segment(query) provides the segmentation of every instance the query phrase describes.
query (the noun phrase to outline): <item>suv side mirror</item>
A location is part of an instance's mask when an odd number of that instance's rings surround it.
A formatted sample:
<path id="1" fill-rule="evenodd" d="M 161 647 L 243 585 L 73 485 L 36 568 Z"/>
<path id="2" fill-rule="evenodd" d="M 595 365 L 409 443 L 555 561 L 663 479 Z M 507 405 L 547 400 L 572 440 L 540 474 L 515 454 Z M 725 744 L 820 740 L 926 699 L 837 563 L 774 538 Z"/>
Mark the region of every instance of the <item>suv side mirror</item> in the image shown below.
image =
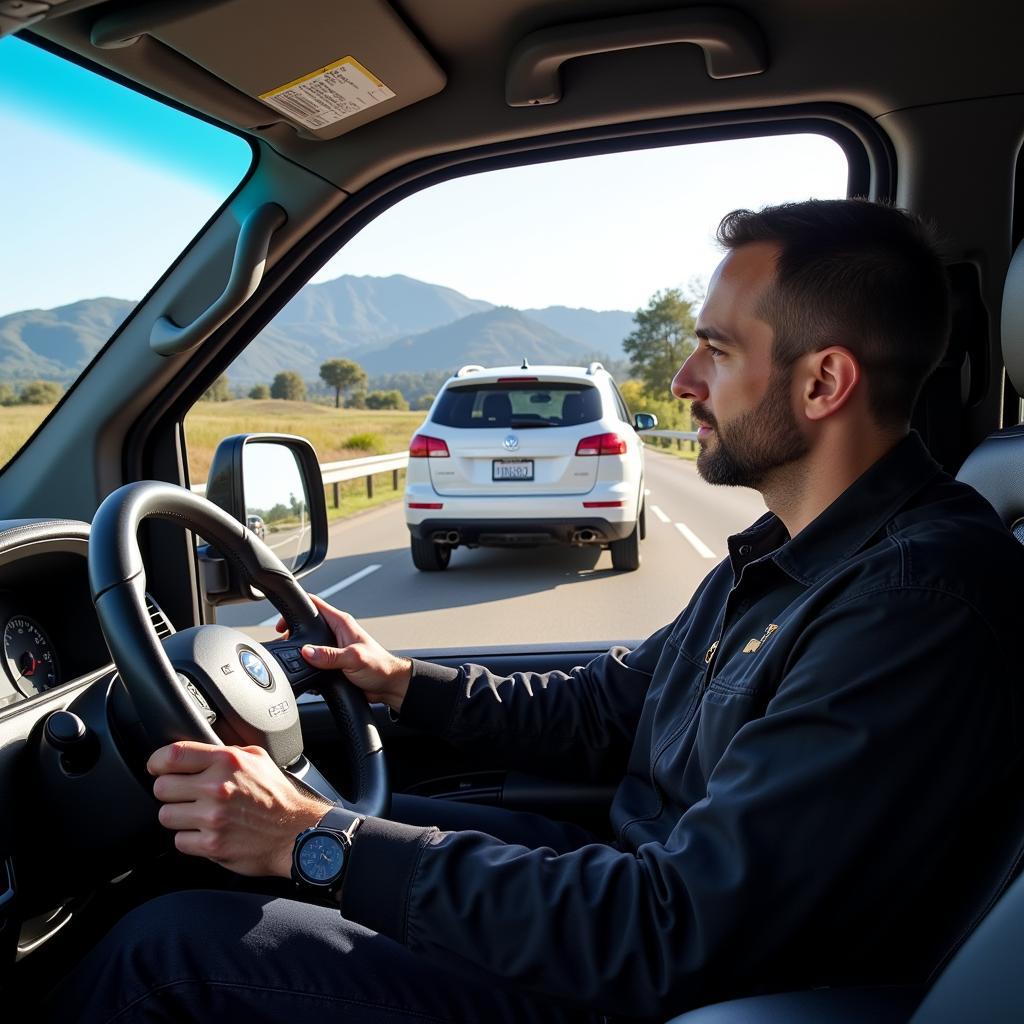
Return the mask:
<path id="1" fill-rule="evenodd" d="M 234 517 L 267 545 L 297 578 L 308 574 L 325 560 L 328 544 L 327 514 L 321 473 L 315 450 L 306 438 L 280 434 L 239 434 L 224 439 L 218 446 L 211 465 L 205 497 Z M 216 549 L 207 543 L 199 550 L 206 600 L 213 605 L 263 598 Z"/>
<path id="2" fill-rule="evenodd" d="M 638 431 L 654 429 L 657 425 L 658 421 L 656 415 L 649 413 L 645 413 L 641 412 L 634 415 L 634 427 Z"/>

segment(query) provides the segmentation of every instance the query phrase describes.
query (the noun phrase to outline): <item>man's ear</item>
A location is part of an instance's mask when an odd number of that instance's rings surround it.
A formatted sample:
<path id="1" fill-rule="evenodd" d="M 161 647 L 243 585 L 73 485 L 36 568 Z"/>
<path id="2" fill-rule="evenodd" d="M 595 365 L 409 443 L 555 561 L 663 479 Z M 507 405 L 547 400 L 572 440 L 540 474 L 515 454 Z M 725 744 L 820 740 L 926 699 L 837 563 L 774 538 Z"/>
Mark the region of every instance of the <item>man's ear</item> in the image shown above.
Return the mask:
<path id="1" fill-rule="evenodd" d="M 854 355 L 846 347 L 832 346 L 810 354 L 806 359 L 803 388 L 800 396 L 805 416 L 811 420 L 822 420 L 834 414 L 846 405 L 855 392 L 862 375 L 860 365 Z"/>

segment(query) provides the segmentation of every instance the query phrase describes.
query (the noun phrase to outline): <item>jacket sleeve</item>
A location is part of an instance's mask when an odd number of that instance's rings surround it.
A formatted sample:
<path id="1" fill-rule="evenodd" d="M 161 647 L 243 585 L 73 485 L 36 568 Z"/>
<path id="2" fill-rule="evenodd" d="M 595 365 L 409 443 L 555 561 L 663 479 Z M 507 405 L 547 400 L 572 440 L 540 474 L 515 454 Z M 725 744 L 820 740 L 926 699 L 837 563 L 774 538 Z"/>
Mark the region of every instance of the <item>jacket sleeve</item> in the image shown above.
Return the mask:
<path id="1" fill-rule="evenodd" d="M 868 942 L 899 917 L 901 901 L 920 897 L 930 863 L 978 793 L 991 784 L 1008 748 L 1010 671 L 990 629 L 970 606 L 943 593 L 900 590 L 880 602 L 876 594 L 823 613 L 794 648 L 787 669 L 764 714 L 741 727 L 710 776 L 705 798 L 685 811 L 666 840 L 628 851 L 595 844 L 564 855 L 502 843 L 479 832 L 445 833 L 369 818 L 357 836 L 341 900 L 342 913 L 440 963 L 460 960 L 536 992 L 632 1017 L 666 1015 L 707 1000 L 707 994 L 773 979 L 769 963 L 785 964 L 846 949 L 854 935 Z M 885 616 L 899 618 L 905 643 L 881 657 L 872 644 L 850 644 L 850 636 L 870 636 Z"/>
<path id="2" fill-rule="evenodd" d="M 478 747 L 503 757 L 510 766 L 522 764 L 534 771 L 544 770 L 592 777 L 610 763 L 619 772 L 625 765 L 654 668 L 673 624 L 669 624 L 632 651 L 619 646 L 570 672 L 520 673 L 500 678 L 479 665 L 462 665 L 459 670 L 414 660 L 414 674 L 398 720 L 466 748 Z"/>

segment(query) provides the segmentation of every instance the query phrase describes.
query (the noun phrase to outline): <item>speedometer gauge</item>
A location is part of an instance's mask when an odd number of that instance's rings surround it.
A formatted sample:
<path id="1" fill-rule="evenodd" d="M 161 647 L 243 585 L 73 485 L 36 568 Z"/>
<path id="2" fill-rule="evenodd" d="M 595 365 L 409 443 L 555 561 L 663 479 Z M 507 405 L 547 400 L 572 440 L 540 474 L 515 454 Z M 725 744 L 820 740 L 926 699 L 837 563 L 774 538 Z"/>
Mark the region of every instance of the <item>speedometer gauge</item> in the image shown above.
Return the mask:
<path id="1" fill-rule="evenodd" d="M 57 685 L 59 678 L 56 655 L 48 637 L 41 627 L 25 615 L 16 615 L 9 620 L 4 628 L 2 641 L 4 665 L 18 690 L 27 697 L 40 693 Z"/>

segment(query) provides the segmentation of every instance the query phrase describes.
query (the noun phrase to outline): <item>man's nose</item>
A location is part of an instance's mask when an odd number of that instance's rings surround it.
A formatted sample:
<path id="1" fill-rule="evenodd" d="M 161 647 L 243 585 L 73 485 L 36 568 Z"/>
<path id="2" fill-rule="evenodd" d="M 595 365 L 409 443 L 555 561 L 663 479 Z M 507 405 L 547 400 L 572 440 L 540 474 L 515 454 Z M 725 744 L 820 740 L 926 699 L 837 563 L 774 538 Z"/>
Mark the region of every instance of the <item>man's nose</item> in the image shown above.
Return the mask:
<path id="1" fill-rule="evenodd" d="M 699 349 L 689 355 L 675 375 L 671 384 L 671 392 L 677 399 L 705 401 L 708 396 L 707 387 L 698 371 L 698 362 L 697 357 Z"/>

